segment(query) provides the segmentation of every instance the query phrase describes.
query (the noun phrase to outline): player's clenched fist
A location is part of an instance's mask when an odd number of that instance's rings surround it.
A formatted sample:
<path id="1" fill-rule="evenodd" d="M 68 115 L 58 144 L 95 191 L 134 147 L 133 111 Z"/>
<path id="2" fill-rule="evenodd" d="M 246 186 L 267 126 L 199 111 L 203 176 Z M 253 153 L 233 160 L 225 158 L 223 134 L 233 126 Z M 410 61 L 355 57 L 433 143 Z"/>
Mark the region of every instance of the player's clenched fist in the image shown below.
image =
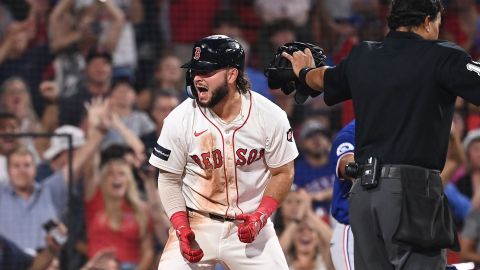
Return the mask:
<path id="1" fill-rule="evenodd" d="M 181 253 L 183 257 L 191 263 L 195 263 L 200 261 L 204 255 L 202 249 L 198 245 L 198 244 L 195 240 L 195 235 L 189 225 L 187 213 L 184 211 L 180 211 L 173 214 L 170 219 L 173 227 L 176 231 L 177 236 L 179 240 Z"/>
<path id="2" fill-rule="evenodd" d="M 244 243 L 250 243 L 254 241 L 259 232 L 264 226 L 266 223 L 268 218 L 265 213 L 259 212 L 261 211 L 257 211 L 251 214 L 243 214 L 236 216 L 236 220 L 242 220 L 245 222 L 238 225 L 238 236 L 240 241 Z"/>
<path id="3" fill-rule="evenodd" d="M 236 216 L 236 219 L 244 222 L 238 225 L 238 236 L 240 241 L 244 243 L 249 243 L 253 242 L 261 230 L 266 224 L 268 219 L 272 214 L 278 206 L 278 202 L 273 198 L 268 196 L 264 196 L 259 206 L 256 211 L 250 214 L 241 214 Z"/>

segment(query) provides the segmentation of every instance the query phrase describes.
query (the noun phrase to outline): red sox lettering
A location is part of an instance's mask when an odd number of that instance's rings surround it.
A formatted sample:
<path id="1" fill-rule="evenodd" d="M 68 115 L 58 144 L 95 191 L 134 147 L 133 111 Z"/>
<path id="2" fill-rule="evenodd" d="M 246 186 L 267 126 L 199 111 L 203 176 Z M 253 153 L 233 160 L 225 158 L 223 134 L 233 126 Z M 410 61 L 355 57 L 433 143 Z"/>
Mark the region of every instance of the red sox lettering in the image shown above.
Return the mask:
<path id="1" fill-rule="evenodd" d="M 201 153 L 200 155 L 192 155 L 190 156 L 195 162 L 198 166 L 205 170 L 217 169 L 222 167 L 224 159 L 222 153 L 219 149 L 215 149 L 214 151 Z M 256 161 L 260 160 L 264 157 L 265 149 L 251 149 L 249 150 L 245 148 L 240 148 L 236 150 L 236 166 L 240 166 L 249 165 Z"/>

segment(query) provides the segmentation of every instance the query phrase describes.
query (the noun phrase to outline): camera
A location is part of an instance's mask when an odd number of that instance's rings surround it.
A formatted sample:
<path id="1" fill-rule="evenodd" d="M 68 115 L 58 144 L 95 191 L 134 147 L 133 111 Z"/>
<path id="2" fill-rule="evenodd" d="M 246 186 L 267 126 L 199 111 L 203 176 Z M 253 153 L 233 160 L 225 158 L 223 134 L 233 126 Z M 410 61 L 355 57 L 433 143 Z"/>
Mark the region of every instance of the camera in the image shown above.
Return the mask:
<path id="1" fill-rule="evenodd" d="M 67 242 L 67 238 L 66 234 L 62 233 L 59 227 L 59 223 L 56 221 L 52 219 L 51 219 L 44 223 L 43 226 L 44 230 L 49 234 L 52 236 L 56 243 L 60 245 L 60 246 L 65 244 Z"/>
<path id="2" fill-rule="evenodd" d="M 378 185 L 378 181 L 380 170 L 380 166 L 377 158 L 373 157 L 369 157 L 366 162 L 363 166 L 363 173 L 361 177 L 361 186 L 362 186 L 368 189 L 374 188 Z"/>

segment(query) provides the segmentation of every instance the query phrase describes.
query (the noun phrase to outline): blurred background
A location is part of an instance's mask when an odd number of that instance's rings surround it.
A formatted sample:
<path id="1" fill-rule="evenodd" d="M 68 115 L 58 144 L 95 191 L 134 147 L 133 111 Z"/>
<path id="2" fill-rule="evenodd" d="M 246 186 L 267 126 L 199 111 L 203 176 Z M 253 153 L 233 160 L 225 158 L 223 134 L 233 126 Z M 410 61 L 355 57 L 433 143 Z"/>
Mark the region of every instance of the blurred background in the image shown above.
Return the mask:
<path id="1" fill-rule="evenodd" d="M 321 97 L 309 100 L 303 105 L 296 105 L 292 96 L 285 96 L 280 90 L 269 89 L 263 72 L 277 46 L 296 40 L 314 43 L 326 50 L 328 65 L 336 65 L 346 56 L 354 45 L 364 40 L 381 40 L 387 32 L 386 21 L 390 0 L 67 0 L 0 0 L 0 269 L 155 269 L 165 243 L 170 224 L 163 212 L 156 190 L 157 171 L 147 164 L 147 159 L 161 131 L 164 118 L 186 98 L 184 72 L 179 66 L 190 59 L 193 42 L 212 34 L 224 34 L 238 39 L 246 50 L 246 73 L 252 84 L 252 90 L 260 93 L 281 107 L 288 115 L 301 156 L 296 160 L 295 182 L 289 195 L 274 217 L 277 232 L 291 269 L 331 269 L 330 239 L 335 222 L 329 213 L 334 175 L 328 160 L 332 138 L 339 129 L 355 118 L 351 102 L 328 108 Z M 480 265 L 480 109 L 459 99 L 456 103 L 448 157 L 442 177 L 461 237 L 462 253 L 448 253 L 449 263 L 472 261 Z M 440 38 L 456 42 L 476 59 L 480 58 L 480 0 L 447 0 Z M 299 220 L 301 225 L 289 231 L 289 224 Z"/>

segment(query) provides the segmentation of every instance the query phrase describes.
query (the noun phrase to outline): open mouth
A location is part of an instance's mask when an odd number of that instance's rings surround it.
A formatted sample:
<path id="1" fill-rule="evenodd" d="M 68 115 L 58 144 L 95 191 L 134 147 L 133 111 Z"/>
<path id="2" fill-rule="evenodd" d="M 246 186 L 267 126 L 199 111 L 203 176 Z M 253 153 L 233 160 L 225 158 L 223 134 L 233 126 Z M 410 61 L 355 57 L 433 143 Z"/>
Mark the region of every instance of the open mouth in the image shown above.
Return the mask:
<path id="1" fill-rule="evenodd" d="M 121 189 L 123 186 L 123 184 L 121 183 L 112 183 L 112 188 L 117 189 Z"/>
<path id="2" fill-rule="evenodd" d="M 208 88 L 203 86 L 196 86 L 197 91 L 201 93 L 206 92 L 208 92 Z"/>
<path id="3" fill-rule="evenodd" d="M 310 239 L 300 239 L 299 243 L 303 245 L 308 245 L 313 241 Z"/>

